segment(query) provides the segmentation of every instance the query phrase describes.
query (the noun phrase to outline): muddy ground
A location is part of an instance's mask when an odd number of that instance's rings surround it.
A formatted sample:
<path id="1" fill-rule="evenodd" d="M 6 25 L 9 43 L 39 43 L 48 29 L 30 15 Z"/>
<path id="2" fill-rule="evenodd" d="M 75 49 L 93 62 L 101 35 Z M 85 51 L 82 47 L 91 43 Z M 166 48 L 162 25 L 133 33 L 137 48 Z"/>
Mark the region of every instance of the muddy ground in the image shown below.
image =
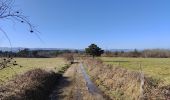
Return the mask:
<path id="1" fill-rule="evenodd" d="M 93 83 L 92 85 L 91 82 L 87 81 L 87 77 L 85 78 L 82 67 L 83 65 L 78 63 L 76 64 L 74 64 L 64 73 L 63 77 L 57 85 L 55 89 L 52 94 L 51 94 L 49 99 L 52 100 L 104 100 L 103 96 L 102 95 L 99 91 L 96 91 L 96 89 L 97 88 L 93 87 Z M 89 82 L 91 86 L 90 88 L 89 86 Z"/>

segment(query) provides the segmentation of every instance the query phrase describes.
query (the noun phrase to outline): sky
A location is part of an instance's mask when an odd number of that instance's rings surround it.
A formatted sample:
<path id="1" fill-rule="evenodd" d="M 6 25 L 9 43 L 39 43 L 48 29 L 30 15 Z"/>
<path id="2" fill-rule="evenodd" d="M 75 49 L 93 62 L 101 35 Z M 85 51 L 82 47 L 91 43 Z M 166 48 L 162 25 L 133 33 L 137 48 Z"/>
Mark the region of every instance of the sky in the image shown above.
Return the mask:
<path id="1" fill-rule="evenodd" d="M 145 49 L 162 48 L 169 49 L 170 47 L 170 0 L 15 0 L 14 7 L 16 9 L 21 9 L 24 15 L 28 17 L 31 22 L 36 28 L 40 33 L 37 33 L 41 36 L 42 41 L 33 33 L 29 33 L 28 27 L 20 23 L 13 23 L 9 21 L 0 21 L 0 26 L 5 30 L 9 37 L 11 41 L 13 47 L 43 48 L 72 48 L 81 49 L 85 48 L 92 43 L 96 44 L 100 47 L 104 49 Z M 10 46 L 8 41 L 2 33 L 0 33 L 0 47 L 6 47 Z"/>

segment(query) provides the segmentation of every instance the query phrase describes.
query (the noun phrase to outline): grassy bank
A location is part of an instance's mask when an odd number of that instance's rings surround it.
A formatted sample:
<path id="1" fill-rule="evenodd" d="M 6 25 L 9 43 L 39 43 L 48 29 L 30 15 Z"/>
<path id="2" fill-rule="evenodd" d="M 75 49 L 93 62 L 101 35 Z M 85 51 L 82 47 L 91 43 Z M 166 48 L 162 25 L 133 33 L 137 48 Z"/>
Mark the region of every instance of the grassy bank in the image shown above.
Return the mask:
<path id="1" fill-rule="evenodd" d="M 104 64 L 101 60 L 91 59 L 89 58 L 84 61 L 87 67 L 86 66 L 89 76 L 90 74 L 91 78 L 102 91 L 108 96 L 112 99 L 121 100 L 141 100 L 139 99 L 154 100 L 152 99 L 164 100 L 168 99 L 170 96 L 170 89 L 168 85 L 162 86 L 160 84 L 161 81 L 155 79 L 146 75 L 141 74 L 140 72 L 135 70 L 135 71 L 130 70 L 127 68 L 123 68 L 117 65 L 119 67 L 116 67 L 116 65 L 108 65 Z"/>
<path id="2" fill-rule="evenodd" d="M 15 66 L 11 68 L 6 68 L 2 70 L 0 70 L 0 84 L 1 84 L 13 78 L 14 76 L 22 74 L 30 70 L 36 69 L 38 68 L 43 69 L 49 71 L 51 70 L 55 72 L 57 72 L 67 63 L 65 63 L 63 58 L 15 58 L 17 62 L 20 65 L 16 66 Z"/>
<path id="3" fill-rule="evenodd" d="M 163 81 L 163 85 L 169 85 L 170 83 L 170 58 L 129 58 L 113 57 L 101 57 L 102 61 L 106 64 L 110 64 L 114 66 L 125 68 L 129 70 L 138 71 L 140 71 L 140 66 L 142 67 L 142 71 L 143 71 L 145 75 L 155 78 L 159 80 Z"/>
<path id="4" fill-rule="evenodd" d="M 62 75 L 67 69 L 70 65 L 69 64 L 65 64 L 63 59 L 59 58 L 53 58 L 43 59 L 37 58 L 39 59 L 32 58 L 28 59 L 24 59 L 18 58 L 20 59 L 16 59 L 23 65 L 25 65 L 25 68 L 24 66 L 20 68 L 21 67 L 17 66 L 16 69 L 14 69 L 16 73 L 12 73 L 12 75 L 5 75 L 12 78 L 7 79 L 3 79 L 7 81 L 8 82 L 4 82 L 3 85 L 0 86 L 0 100 L 47 100 L 50 94 L 55 86 L 62 77 Z M 6 70 L 5 68 L 6 72 L 10 72 L 12 70 L 10 69 Z M 10 77 L 13 75 L 18 75 L 14 77 Z M 31 67 L 34 66 L 36 67 Z"/>

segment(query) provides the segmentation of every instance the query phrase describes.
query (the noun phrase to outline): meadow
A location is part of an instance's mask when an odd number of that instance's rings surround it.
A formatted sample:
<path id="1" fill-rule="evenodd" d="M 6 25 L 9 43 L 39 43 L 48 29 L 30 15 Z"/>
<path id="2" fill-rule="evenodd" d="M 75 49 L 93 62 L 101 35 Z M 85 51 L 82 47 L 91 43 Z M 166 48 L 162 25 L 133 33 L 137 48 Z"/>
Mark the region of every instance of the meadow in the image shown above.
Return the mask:
<path id="1" fill-rule="evenodd" d="M 170 85 L 170 58 L 131 58 L 115 57 L 101 57 L 100 59 L 106 64 L 110 64 L 114 66 L 119 67 L 125 68 L 129 70 L 136 71 L 141 71 L 141 69 L 143 73 L 148 76 L 159 80 L 164 81 L 162 82 L 163 84 L 161 85 Z"/>
<path id="2" fill-rule="evenodd" d="M 57 72 L 66 64 L 63 58 L 15 58 L 15 61 L 16 59 L 18 65 L 16 66 L 9 67 L 4 69 L 0 70 L 0 84 L 5 82 L 11 79 L 17 75 L 23 74 L 24 73 L 30 70 L 37 69 L 37 68 L 44 69 L 44 70 Z"/>

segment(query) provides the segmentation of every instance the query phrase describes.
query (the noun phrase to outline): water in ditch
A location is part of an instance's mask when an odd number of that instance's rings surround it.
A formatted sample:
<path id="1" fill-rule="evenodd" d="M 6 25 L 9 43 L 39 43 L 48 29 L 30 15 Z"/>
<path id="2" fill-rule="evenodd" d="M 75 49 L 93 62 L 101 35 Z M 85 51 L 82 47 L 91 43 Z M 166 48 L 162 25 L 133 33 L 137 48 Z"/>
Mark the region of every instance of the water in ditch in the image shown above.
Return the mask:
<path id="1" fill-rule="evenodd" d="M 91 80 L 89 76 L 86 72 L 83 66 L 83 64 L 80 64 L 80 68 L 84 78 L 86 82 L 86 86 L 87 86 L 90 93 L 92 94 L 96 94 L 101 95 L 102 93 L 101 92 L 97 87 Z"/>

